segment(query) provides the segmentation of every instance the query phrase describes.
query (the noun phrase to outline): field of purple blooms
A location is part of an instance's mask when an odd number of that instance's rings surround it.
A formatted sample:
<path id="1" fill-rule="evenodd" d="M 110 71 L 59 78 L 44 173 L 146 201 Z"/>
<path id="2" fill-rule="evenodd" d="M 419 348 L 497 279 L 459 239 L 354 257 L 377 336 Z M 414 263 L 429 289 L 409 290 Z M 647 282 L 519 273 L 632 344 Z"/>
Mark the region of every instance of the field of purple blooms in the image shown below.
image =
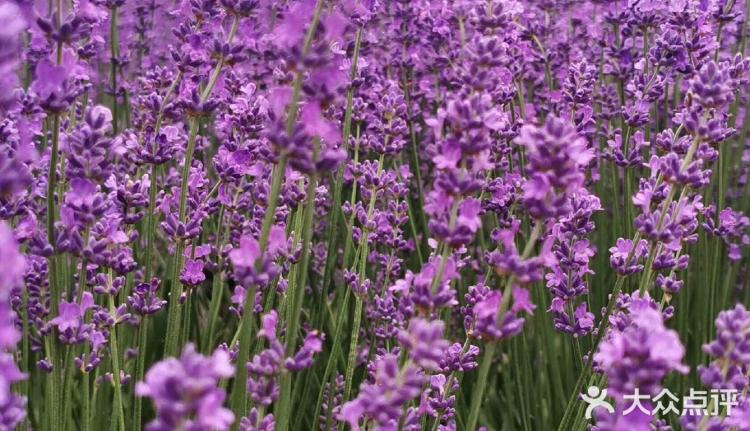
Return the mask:
<path id="1" fill-rule="evenodd" d="M 241 430 L 470 431 L 749 431 L 750 423 L 750 207 L 750 0 L 0 0 L 0 430 L 163 431 Z"/>

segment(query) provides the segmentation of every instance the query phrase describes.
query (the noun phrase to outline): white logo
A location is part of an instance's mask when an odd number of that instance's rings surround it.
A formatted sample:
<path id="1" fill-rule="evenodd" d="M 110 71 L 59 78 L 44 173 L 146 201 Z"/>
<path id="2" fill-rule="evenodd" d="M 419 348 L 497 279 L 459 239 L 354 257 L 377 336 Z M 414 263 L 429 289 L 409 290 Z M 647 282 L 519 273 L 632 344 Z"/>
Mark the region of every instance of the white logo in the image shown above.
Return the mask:
<path id="1" fill-rule="evenodd" d="M 601 390 L 595 386 L 590 386 L 587 390 L 587 395 L 582 393 L 581 398 L 589 405 L 585 412 L 585 419 L 591 419 L 593 410 L 600 407 L 611 413 L 615 412 L 613 406 L 608 402 L 605 399 L 607 395 L 607 389 Z"/>

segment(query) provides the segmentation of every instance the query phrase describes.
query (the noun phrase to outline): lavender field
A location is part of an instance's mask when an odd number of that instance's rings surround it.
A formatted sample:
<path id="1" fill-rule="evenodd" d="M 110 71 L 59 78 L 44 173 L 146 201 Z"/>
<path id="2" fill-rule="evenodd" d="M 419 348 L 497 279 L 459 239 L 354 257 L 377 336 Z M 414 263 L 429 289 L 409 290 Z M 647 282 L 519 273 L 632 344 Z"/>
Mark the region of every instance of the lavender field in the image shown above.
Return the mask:
<path id="1" fill-rule="evenodd" d="M 163 431 L 241 430 L 470 431 L 749 431 L 750 427 L 750 113 L 749 0 L 0 0 L 0 430 Z"/>

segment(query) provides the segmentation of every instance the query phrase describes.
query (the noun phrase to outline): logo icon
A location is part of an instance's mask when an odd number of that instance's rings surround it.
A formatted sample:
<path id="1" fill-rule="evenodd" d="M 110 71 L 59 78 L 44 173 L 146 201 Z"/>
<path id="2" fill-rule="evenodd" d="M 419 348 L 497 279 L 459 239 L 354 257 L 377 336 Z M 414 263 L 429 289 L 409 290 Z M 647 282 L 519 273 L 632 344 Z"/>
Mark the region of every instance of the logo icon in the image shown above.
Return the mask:
<path id="1" fill-rule="evenodd" d="M 613 406 L 608 402 L 605 399 L 607 395 L 607 389 L 601 390 L 596 386 L 590 386 L 587 390 L 587 394 L 582 394 L 581 397 L 583 401 L 589 404 L 585 412 L 585 419 L 591 419 L 593 410 L 602 407 L 610 413 L 614 412 Z"/>

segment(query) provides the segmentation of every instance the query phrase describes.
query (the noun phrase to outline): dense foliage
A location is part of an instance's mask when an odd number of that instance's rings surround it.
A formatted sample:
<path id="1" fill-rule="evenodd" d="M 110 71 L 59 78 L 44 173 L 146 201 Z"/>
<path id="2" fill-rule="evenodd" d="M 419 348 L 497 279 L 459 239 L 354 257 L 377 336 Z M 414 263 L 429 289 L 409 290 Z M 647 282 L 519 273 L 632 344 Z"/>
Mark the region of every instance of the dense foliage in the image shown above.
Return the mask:
<path id="1" fill-rule="evenodd" d="M 750 58 L 746 57 L 750 2 L 727 0 L 289 0 L 0 0 L 0 429 L 81 430 L 478 430 L 750 430 L 750 217 Z M 704 398 L 698 414 L 663 407 L 664 393 Z M 599 394 L 611 409 L 588 407 Z M 634 410 L 633 393 L 646 397 L 643 408 Z"/>

